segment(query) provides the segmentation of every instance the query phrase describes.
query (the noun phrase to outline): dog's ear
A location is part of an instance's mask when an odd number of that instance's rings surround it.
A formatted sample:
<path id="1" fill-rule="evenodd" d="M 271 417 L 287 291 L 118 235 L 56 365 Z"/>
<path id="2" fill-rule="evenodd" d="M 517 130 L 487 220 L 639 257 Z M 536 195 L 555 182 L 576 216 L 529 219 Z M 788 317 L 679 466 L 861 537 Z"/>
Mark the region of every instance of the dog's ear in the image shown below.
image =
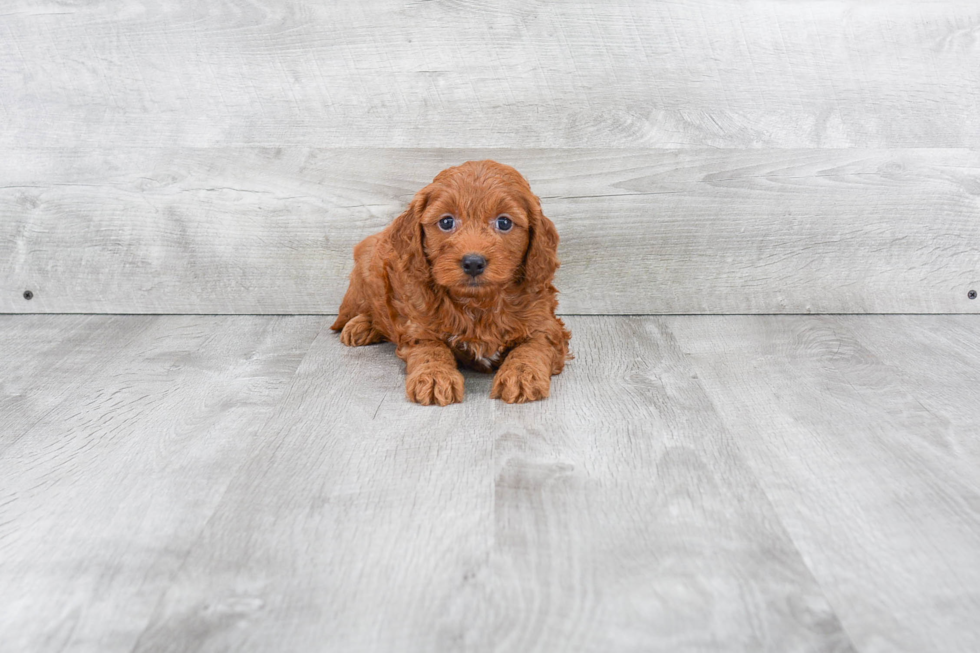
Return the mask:
<path id="1" fill-rule="evenodd" d="M 551 283 L 559 265 L 557 251 L 559 240 L 559 236 L 553 222 L 543 214 L 539 197 L 529 193 L 525 201 L 528 207 L 529 225 L 529 242 L 524 262 L 524 282 L 527 287 L 532 288 L 546 287 Z"/>
<path id="2" fill-rule="evenodd" d="M 421 277 L 427 276 L 429 272 L 429 266 L 424 252 L 423 231 L 420 220 L 429 199 L 428 189 L 423 189 L 416 194 L 406 210 L 394 220 L 391 226 L 391 241 L 395 251 L 404 269 Z"/>

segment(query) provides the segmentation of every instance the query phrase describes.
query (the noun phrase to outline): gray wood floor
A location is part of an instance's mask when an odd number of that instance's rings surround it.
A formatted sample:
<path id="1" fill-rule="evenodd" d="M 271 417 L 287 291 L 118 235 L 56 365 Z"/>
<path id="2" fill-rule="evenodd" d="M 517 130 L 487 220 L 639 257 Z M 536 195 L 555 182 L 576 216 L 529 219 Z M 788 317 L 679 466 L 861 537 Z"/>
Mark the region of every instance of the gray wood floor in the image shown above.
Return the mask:
<path id="1" fill-rule="evenodd" d="M 87 316 L 0 316 L 0 631 L 4 651 L 977 651 L 980 643 L 980 316 L 571 317 L 577 359 L 555 381 L 551 400 L 512 407 L 489 399 L 490 377 L 468 372 L 466 402 L 444 409 L 413 406 L 403 398 L 401 365 L 389 344 L 351 350 L 340 345 L 325 317 Z"/>

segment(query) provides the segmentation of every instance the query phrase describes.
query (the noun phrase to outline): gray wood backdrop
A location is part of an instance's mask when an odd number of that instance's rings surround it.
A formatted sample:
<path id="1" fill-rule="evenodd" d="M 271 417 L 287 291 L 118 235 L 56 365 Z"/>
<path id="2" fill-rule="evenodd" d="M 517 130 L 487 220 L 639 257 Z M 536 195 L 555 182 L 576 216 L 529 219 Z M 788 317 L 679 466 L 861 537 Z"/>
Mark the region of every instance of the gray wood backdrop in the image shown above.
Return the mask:
<path id="1" fill-rule="evenodd" d="M 514 165 L 527 176 L 562 234 L 561 309 L 563 313 L 980 312 L 968 290 L 980 288 L 980 5 L 975 1 L 704 1 L 696 2 L 393 1 L 61 2 L 5 2 L 0 13 L 0 312 L 334 313 L 345 289 L 354 242 L 383 227 L 438 170 L 468 159 L 489 157 Z"/>

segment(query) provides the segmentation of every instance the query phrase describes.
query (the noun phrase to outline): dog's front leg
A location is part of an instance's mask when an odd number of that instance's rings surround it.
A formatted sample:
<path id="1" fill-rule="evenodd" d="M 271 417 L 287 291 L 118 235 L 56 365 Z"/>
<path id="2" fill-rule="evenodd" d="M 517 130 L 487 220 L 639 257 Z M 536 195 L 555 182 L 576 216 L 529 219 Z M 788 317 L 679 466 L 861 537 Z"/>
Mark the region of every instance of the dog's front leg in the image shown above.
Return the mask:
<path id="1" fill-rule="evenodd" d="M 550 382 L 557 354 L 555 347 L 544 334 L 538 333 L 520 345 L 511 350 L 496 373 L 491 390 L 491 397 L 501 399 L 507 403 L 523 403 L 547 398 L 550 393 Z"/>
<path id="2" fill-rule="evenodd" d="M 436 404 L 443 406 L 453 403 L 462 402 L 464 394 L 464 378 L 458 369 L 454 355 L 442 341 L 422 341 L 398 347 L 397 353 L 406 363 L 406 394 L 409 400 L 424 405 Z"/>

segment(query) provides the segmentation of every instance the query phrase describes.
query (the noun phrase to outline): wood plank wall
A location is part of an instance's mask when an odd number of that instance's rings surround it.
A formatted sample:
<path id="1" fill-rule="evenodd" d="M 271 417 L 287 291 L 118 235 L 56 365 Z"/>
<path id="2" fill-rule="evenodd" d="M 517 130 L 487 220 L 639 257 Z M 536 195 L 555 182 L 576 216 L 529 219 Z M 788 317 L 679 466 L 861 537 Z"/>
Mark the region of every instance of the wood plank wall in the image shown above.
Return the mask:
<path id="1" fill-rule="evenodd" d="M 968 291 L 980 288 L 980 6 L 974 1 L 704 1 L 687 3 L 618 0 L 558 3 L 529 0 L 400 2 L 389 0 L 71 3 L 27 0 L 5 3 L 0 18 L 0 312 L 243 313 L 332 313 L 344 293 L 353 243 L 384 226 L 441 168 L 472 158 L 493 158 L 516 166 L 527 176 L 562 235 L 562 313 L 634 313 L 980 312 Z"/>

